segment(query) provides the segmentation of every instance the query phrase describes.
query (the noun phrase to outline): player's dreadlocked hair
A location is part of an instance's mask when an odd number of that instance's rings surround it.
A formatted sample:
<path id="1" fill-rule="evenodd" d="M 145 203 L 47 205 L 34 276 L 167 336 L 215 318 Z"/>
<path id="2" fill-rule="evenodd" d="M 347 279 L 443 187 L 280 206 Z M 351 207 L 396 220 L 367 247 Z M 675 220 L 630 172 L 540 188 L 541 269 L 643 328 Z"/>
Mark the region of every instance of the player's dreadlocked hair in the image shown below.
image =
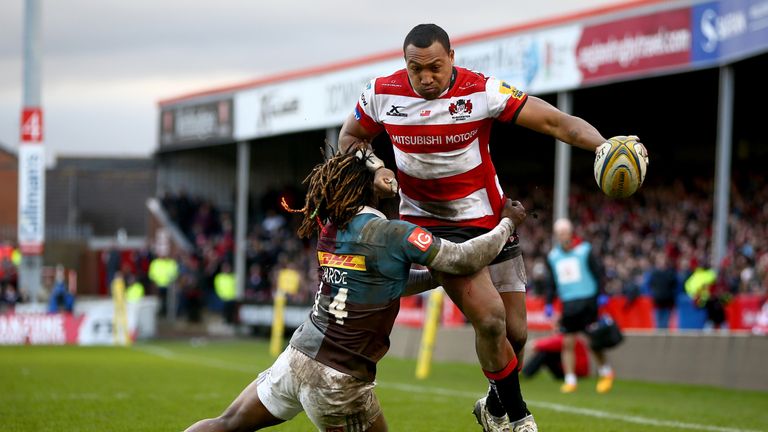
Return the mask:
<path id="1" fill-rule="evenodd" d="M 304 239 L 310 237 L 318 226 L 327 221 L 332 221 L 340 229 L 344 229 L 352 218 L 356 215 L 362 206 L 372 203 L 374 195 L 373 186 L 373 175 L 365 165 L 366 154 L 361 160 L 353 153 L 337 154 L 313 169 L 304 181 L 308 186 L 304 209 L 295 211 L 303 213 L 304 217 L 297 234 Z"/>

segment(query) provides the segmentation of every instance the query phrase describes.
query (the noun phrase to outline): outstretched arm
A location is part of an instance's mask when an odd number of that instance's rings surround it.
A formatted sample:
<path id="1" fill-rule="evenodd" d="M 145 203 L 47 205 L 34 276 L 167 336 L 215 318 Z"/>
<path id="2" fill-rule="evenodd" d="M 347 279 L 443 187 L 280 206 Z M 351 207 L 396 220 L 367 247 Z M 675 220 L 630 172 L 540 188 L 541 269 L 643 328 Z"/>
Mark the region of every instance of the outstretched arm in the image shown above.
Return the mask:
<path id="1" fill-rule="evenodd" d="M 434 259 L 429 266 L 436 270 L 451 274 L 473 274 L 489 264 L 499 253 L 514 231 L 516 226 L 520 225 L 527 216 L 525 209 L 520 202 L 508 200 L 502 213 L 503 218 L 495 228 L 487 233 L 462 243 L 454 243 L 445 239 L 441 239 L 441 246 Z"/>
<path id="2" fill-rule="evenodd" d="M 528 96 L 528 100 L 519 113 L 516 123 L 520 125 L 538 132 L 549 135 L 565 143 L 594 152 L 606 139 L 591 124 L 580 118 L 564 113 L 542 99 L 532 96 Z"/>

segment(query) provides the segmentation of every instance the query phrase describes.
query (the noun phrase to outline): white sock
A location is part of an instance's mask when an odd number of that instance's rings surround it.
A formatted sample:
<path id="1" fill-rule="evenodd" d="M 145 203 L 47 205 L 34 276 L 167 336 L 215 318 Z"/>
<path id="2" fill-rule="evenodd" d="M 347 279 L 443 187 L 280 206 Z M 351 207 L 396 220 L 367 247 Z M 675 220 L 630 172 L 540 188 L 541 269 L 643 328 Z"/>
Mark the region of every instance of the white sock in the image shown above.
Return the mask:
<path id="1" fill-rule="evenodd" d="M 609 376 L 613 374 L 613 371 L 610 365 L 605 364 L 605 365 L 599 367 L 598 374 L 602 377 Z"/>
<path id="2" fill-rule="evenodd" d="M 569 373 L 565 375 L 565 383 L 569 385 L 576 385 L 577 383 L 577 378 L 575 374 L 573 373 Z"/>

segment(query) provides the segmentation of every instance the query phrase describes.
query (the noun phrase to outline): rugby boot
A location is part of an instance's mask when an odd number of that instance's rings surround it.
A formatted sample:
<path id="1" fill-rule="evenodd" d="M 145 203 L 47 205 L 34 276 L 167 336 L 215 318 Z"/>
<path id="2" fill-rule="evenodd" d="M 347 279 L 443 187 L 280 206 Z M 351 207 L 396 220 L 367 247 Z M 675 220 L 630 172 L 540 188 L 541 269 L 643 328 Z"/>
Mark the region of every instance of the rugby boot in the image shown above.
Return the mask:
<path id="1" fill-rule="evenodd" d="M 488 411 L 486 403 L 486 397 L 484 396 L 478 400 L 475 404 L 473 411 L 478 423 L 482 426 L 484 432 L 510 432 L 509 422 L 506 415 L 500 418 L 494 416 Z M 526 429 L 521 429 L 521 431 L 526 431 Z"/>
<path id="2" fill-rule="evenodd" d="M 538 432 L 537 424 L 534 419 L 533 415 L 529 415 L 519 420 L 511 423 L 510 428 L 510 432 Z"/>

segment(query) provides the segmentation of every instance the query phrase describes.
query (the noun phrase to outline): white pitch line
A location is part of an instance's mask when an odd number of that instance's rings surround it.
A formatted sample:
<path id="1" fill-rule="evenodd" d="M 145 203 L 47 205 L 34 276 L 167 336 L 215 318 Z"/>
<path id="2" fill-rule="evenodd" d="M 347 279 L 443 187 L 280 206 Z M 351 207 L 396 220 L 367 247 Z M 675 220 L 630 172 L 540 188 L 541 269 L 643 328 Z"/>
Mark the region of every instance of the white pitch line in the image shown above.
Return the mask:
<path id="1" fill-rule="evenodd" d="M 153 346 L 134 346 L 139 350 L 164 358 L 172 360 L 179 361 L 227 370 L 255 374 L 259 372 L 257 369 L 236 365 L 232 363 L 212 359 L 186 355 L 182 355 L 166 348 Z"/>
<path id="2" fill-rule="evenodd" d="M 762 432 L 755 430 L 722 427 L 699 424 L 657 419 L 647 417 L 616 414 L 587 408 L 581 408 L 543 401 L 526 400 L 527 404 L 532 406 L 559 412 L 615 420 L 631 423 L 661 427 L 719 432 Z M 379 387 L 409 392 L 468 398 L 476 398 L 478 394 L 473 392 L 433 387 L 424 387 L 406 384 L 390 383 L 379 383 Z"/>
<path id="3" fill-rule="evenodd" d="M 723 427 L 700 424 L 658 419 L 647 417 L 617 414 L 598 410 L 577 407 L 542 401 L 526 400 L 527 404 L 532 406 L 559 412 L 620 421 L 630 423 L 659 427 L 717 432 L 762 432 L 758 430 Z M 138 349 L 153 355 L 169 359 L 211 367 L 228 370 L 254 374 L 258 372 L 252 369 L 239 366 L 231 363 L 204 358 L 182 355 L 166 348 L 150 346 L 134 346 Z M 377 381 L 377 385 L 383 388 L 413 393 L 431 394 L 441 396 L 448 396 L 472 399 L 478 397 L 478 393 L 437 387 L 425 387 L 399 383 L 381 382 Z"/>

